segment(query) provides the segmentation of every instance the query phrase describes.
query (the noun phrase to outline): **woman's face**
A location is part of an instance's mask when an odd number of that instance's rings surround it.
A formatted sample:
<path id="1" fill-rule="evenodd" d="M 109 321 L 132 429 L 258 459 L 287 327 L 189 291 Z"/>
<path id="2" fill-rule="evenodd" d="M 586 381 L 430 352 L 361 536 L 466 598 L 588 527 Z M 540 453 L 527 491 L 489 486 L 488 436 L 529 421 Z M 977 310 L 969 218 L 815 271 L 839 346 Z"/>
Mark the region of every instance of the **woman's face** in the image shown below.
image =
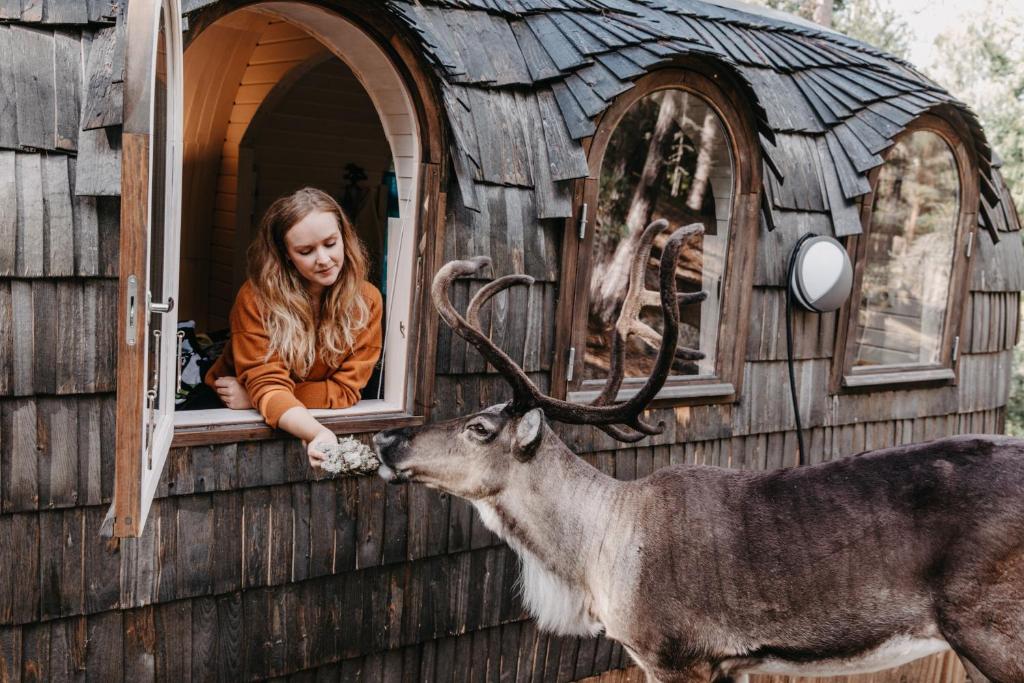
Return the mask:
<path id="1" fill-rule="evenodd" d="M 333 214 L 325 212 L 313 212 L 292 226 L 284 235 L 287 256 L 305 281 L 311 293 L 318 294 L 336 282 L 344 266 L 345 258 L 344 246 L 341 231 L 336 218 Z"/>

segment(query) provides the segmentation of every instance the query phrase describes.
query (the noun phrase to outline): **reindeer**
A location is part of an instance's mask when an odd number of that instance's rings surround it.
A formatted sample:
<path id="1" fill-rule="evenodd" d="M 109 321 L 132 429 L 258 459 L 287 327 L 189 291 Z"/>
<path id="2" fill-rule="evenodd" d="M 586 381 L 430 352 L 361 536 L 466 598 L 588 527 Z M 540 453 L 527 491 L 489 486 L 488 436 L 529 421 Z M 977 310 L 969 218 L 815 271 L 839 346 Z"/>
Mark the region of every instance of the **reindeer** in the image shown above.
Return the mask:
<path id="1" fill-rule="evenodd" d="M 629 290 L 613 334 L 612 367 L 604 389 L 592 405 L 578 405 L 544 395 L 480 328 L 479 308 L 497 292 L 532 279 L 514 274 L 493 280 L 472 299 L 463 318 L 450 303 L 447 292 L 454 278 L 479 271 L 489 260 L 453 261 L 437 272 L 431 293 L 444 322 L 479 350 L 513 387 L 514 400 L 461 418 L 415 428 L 383 431 L 373 439 L 382 464 L 379 475 L 392 482 L 418 482 L 470 500 L 485 523 L 520 556 L 523 602 L 542 628 L 563 635 L 604 635 L 621 642 L 651 682 L 740 683 L 753 673 L 813 676 L 879 671 L 952 647 L 977 682 L 1024 683 L 1024 442 L 995 436 L 963 436 L 876 451 L 815 466 L 767 472 L 736 471 L 704 466 L 672 466 L 637 481 L 623 482 L 604 475 L 576 456 L 548 426 L 545 419 L 596 426 L 618 439 L 634 441 L 663 429 L 640 416 L 663 384 L 677 350 L 679 307 L 704 295 L 676 293 L 676 256 L 683 239 L 700 231 L 697 225 L 675 231 L 660 258 L 660 293 L 644 290 L 643 275 L 652 240 L 666 225 L 659 221 L 648 227 L 633 257 Z M 660 304 L 664 323 L 655 369 L 632 399 L 615 402 L 622 381 L 624 344 L 628 334 L 653 334 L 636 318 L 640 308 Z M 701 356 L 686 349 L 690 361 Z"/>

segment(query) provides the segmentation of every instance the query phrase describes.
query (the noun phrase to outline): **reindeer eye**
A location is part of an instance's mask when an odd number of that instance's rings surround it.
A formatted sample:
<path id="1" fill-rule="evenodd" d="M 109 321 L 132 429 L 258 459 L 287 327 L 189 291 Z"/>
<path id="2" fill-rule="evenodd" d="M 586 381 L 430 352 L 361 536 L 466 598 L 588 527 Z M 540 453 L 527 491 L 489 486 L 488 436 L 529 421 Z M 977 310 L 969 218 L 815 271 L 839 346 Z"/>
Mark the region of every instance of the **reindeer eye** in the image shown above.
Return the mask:
<path id="1" fill-rule="evenodd" d="M 471 423 L 467 428 L 475 434 L 479 436 L 487 436 L 489 432 L 486 427 L 480 423 Z"/>

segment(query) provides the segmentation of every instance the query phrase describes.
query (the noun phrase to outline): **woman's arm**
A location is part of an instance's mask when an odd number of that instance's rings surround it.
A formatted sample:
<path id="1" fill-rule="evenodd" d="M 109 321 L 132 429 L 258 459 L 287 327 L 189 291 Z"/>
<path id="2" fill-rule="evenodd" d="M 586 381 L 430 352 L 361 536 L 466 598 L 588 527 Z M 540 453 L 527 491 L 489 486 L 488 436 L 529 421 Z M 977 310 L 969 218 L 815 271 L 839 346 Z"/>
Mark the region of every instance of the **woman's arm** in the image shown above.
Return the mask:
<path id="1" fill-rule="evenodd" d="M 337 443 L 337 438 L 333 433 L 317 421 L 305 407 L 299 406 L 287 409 L 279 418 L 278 427 L 302 440 L 306 444 L 308 461 L 312 467 L 319 467 L 326 457 L 318 447 L 321 443 Z"/>

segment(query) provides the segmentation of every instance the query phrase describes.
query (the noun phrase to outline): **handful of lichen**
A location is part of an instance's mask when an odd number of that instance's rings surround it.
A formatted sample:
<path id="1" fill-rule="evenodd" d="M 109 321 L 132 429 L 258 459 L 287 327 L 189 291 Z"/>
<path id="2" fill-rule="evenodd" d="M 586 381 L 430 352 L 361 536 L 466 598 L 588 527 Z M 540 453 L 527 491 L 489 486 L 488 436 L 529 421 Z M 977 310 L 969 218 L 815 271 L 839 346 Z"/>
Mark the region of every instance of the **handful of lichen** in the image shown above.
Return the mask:
<path id="1" fill-rule="evenodd" d="M 321 467 L 325 471 L 336 475 L 367 474 L 376 472 L 380 464 L 374 452 L 366 445 L 351 437 L 341 437 L 336 444 L 326 443 L 321 443 L 319 450 L 327 456 Z"/>

